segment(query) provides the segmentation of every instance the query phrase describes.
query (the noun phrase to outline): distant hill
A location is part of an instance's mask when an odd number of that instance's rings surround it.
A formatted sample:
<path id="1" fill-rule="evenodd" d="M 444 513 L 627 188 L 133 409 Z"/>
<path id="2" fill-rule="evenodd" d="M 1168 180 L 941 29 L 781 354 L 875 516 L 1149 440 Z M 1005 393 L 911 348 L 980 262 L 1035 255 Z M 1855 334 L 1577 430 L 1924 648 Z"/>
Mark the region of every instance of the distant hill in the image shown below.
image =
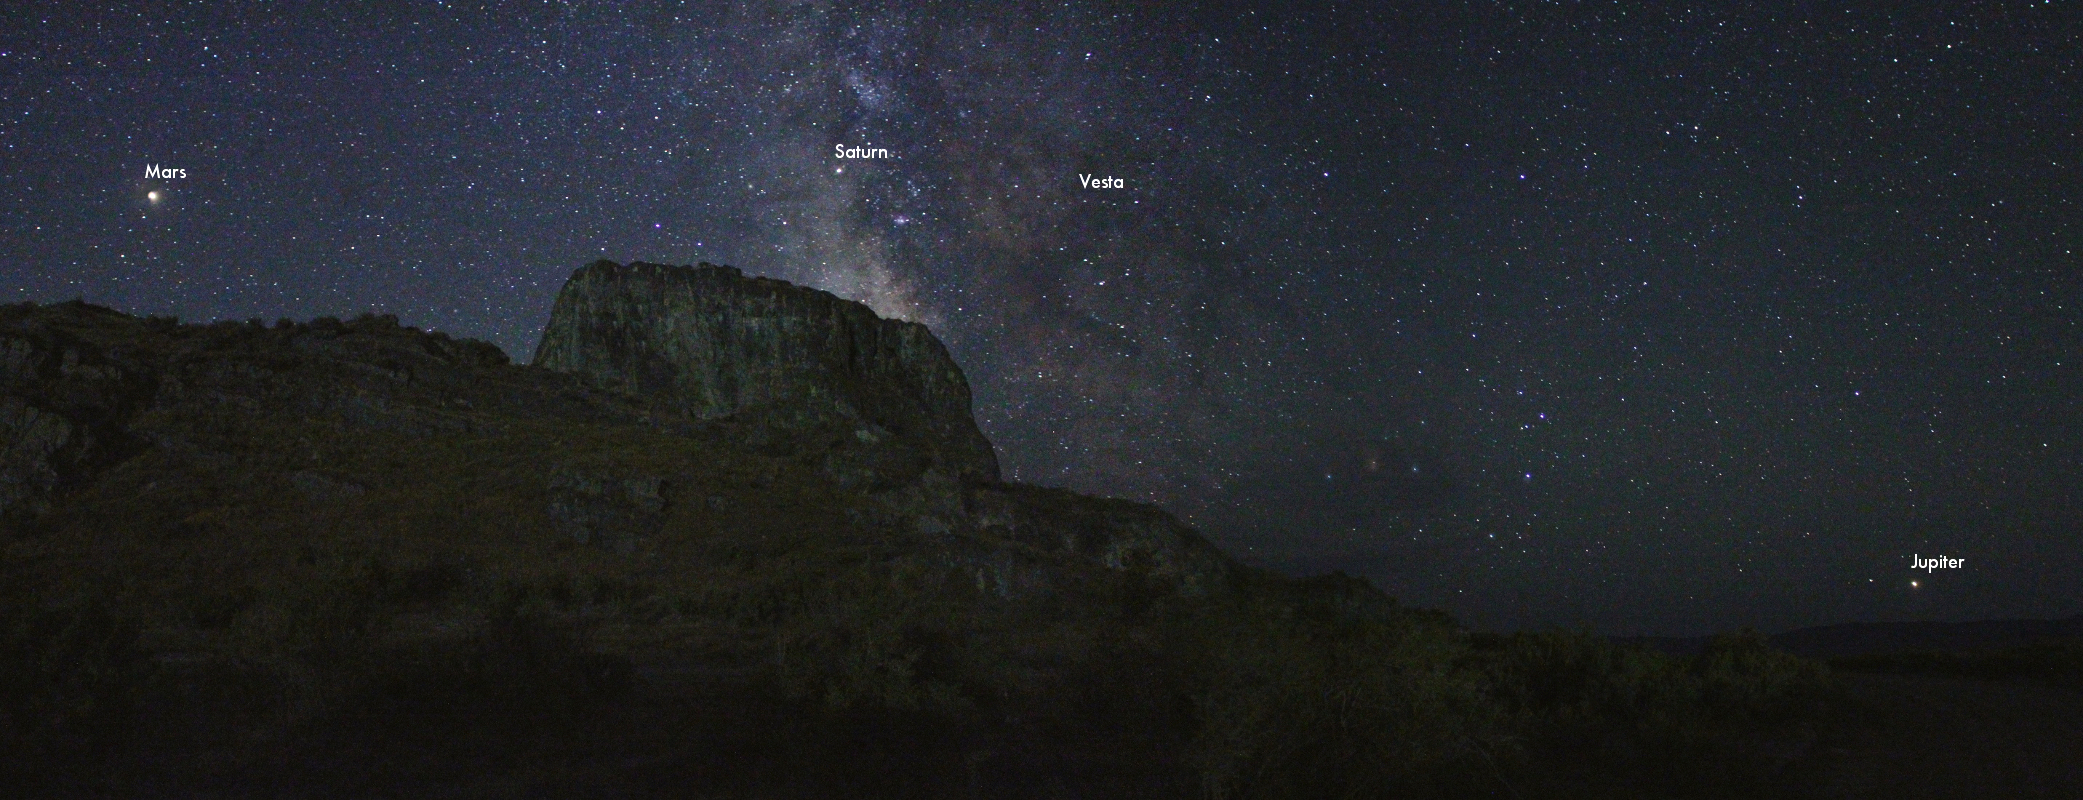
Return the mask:
<path id="1" fill-rule="evenodd" d="M 1812 658 L 1830 658 L 1910 651 L 1969 651 L 2016 647 L 2047 639 L 2083 637 L 2083 614 L 2062 619 L 2044 620 L 1992 620 L 1961 622 L 1917 622 L 1851 623 L 1798 629 L 1771 636 L 1768 642 L 1787 653 Z M 1615 637 L 1618 642 L 1645 646 L 1673 655 L 1694 655 L 1706 647 L 1711 637 Z"/>

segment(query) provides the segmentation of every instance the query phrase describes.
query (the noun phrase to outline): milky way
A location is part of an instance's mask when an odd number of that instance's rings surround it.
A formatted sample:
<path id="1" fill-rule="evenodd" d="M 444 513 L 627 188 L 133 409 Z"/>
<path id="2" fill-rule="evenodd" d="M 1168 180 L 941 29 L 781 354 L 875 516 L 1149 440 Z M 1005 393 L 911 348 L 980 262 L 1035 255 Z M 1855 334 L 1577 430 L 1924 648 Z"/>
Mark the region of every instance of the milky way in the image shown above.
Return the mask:
<path id="1" fill-rule="evenodd" d="M 2077 20 L 2043 3 L 1916 12 L 1748 4 L 1715 13 L 1479 4 L 1393 12 L 1299 4 L 1268 13 L 1205 5 L 641 2 L 224 8 L 34 6 L 0 21 L 0 298 L 86 299 L 128 311 L 200 319 L 398 313 L 407 323 L 487 339 L 525 358 L 564 276 L 591 259 L 721 263 L 831 291 L 935 328 L 972 378 L 979 420 L 1014 479 L 1162 503 L 1249 561 L 1292 571 L 1344 569 L 1483 625 L 1591 624 L 1618 631 L 1682 631 L 1864 619 L 2074 613 L 2083 585 L 2079 266 Z M 1978 568 L 1908 586 L 1915 552 L 1961 554 Z M 837 158 L 834 147 L 886 149 L 887 158 Z"/>

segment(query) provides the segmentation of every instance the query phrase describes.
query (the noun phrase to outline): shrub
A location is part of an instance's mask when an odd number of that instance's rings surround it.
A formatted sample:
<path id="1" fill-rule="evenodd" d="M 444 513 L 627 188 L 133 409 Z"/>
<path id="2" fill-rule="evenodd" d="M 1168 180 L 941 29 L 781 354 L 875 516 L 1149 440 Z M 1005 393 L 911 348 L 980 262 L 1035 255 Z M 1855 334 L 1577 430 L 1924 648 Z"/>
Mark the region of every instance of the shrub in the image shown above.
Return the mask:
<path id="1" fill-rule="evenodd" d="M 0 787 L 30 788 L 69 776 L 91 775 L 90 766 L 124 744 L 141 697 L 155 672 L 153 663 L 137 643 L 137 624 L 96 600 L 79 600 L 55 606 L 32 605 L 9 598 L 0 601 Z"/>
<path id="2" fill-rule="evenodd" d="M 1192 694 L 1199 721 L 1191 752 L 1205 795 L 1215 798 L 1422 796 L 1497 788 L 1504 779 L 1498 756 L 1510 761 L 1513 745 L 1499 709 L 1474 674 L 1455 667 L 1467 646 L 1456 630 L 1401 611 L 1382 618 L 1342 614 L 1340 604 L 1247 601 L 1218 613 L 1195 616 L 1183 656 L 1194 664 Z"/>
<path id="3" fill-rule="evenodd" d="M 1975 652 L 1906 651 L 1834 658 L 1829 662 L 1835 668 L 1848 671 L 1900 674 L 1928 674 L 1988 680 L 2026 679 L 2054 685 L 2083 688 L 2083 638 L 2052 638 L 2008 648 Z"/>
<path id="4" fill-rule="evenodd" d="M 1588 632 L 1524 633 L 1489 639 L 1474 661 L 1528 743 L 1527 782 L 1548 794 L 1598 796 L 1675 796 L 1722 791 L 1757 791 L 1772 767 L 1759 744 L 1777 737 L 1798 736 L 1796 713 L 1825 688 L 1827 676 L 1822 665 L 1771 650 L 1755 631 L 1718 636 L 1703 653 L 1687 660 L 1640 648 L 1620 646 Z"/>

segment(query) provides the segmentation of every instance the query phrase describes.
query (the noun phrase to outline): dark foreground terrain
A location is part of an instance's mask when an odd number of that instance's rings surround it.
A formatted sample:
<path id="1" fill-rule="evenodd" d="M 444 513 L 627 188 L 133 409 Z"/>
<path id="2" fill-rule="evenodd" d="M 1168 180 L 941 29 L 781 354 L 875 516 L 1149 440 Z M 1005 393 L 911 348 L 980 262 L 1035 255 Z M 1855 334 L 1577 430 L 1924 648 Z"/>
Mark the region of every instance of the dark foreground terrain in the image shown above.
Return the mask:
<path id="1" fill-rule="evenodd" d="M 497 348 L 402 327 L 389 318 L 182 325 L 80 304 L 0 307 L 0 793 L 12 797 L 1733 797 L 2074 796 L 2074 683 L 1895 664 L 1904 675 L 1847 674 L 1734 634 L 1680 657 L 1573 633 L 1478 635 L 1341 575 L 1294 581 L 1240 566 L 1156 508 L 998 482 L 994 458 L 968 418 L 967 384 L 930 335 L 826 295 L 726 270 L 599 264 L 573 276 L 533 367 L 512 365 Z"/>
<path id="2" fill-rule="evenodd" d="M 1834 798 L 2062 798 L 2083 796 L 2083 727 L 2083 689 L 2026 680 L 1989 680 L 1929 674 L 1887 674 L 1839 670 L 1832 716 L 1809 754 L 1788 769 L 1783 779 L 1790 796 Z"/>

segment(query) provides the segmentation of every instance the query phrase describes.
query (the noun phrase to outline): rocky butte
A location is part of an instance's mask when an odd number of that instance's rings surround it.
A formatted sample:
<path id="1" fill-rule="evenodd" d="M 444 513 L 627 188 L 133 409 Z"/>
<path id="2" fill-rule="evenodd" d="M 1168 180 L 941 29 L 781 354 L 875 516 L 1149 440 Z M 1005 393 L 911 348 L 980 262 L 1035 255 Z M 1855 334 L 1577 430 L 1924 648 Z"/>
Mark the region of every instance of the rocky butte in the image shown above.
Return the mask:
<path id="1" fill-rule="evenodd" d="M 909 451 L 903 463 L 968 481 L 997 481 L 996 453 L 972 420 L 968 382 L 942 345 L 923 325 L 880 318 L 864 305 L 777 280 L 746 277 L 735 268 L 703 264 L 694 268 L 602 261 L 576 271 L 559 294 L 534 360 L 535 366 L 579 376 L 596 387 L 650 398 L 693 420 L 753 420 L 776 433 L 830 432 L 837 442 Z M 850 485 L 873 481 L 907 483 L 920 476 L 915 472 L 867 476 L 839 470 L 834 475 Z"/>
<path id="2" fill-rule="evenodd" d="M 1117 569 L 1133 564 L 1180 580 L 1189 593 L 1217 587 L 1229 561 L 1183 525 L 1155 508 L 1000 483 L 995 451 L 974 423 L 968 382 L 943 345 L 922 324 L 881 318 L 865 305 L 778 280 L 746 277 L 736 268 L 706 264 L 690 267 L 600 261 L 576 271 L 560 291 L 533 363 L 538 367 L 576 376 L 595 388 L 639 398 L 687 420 L 711 423 L 739 444 L 809 462 L 844 489 L 866 491 L 886 513 L 908 516 L 911 527 L 925 533 L 986 530 L 1036 546 L 1085 554 Z"/>

